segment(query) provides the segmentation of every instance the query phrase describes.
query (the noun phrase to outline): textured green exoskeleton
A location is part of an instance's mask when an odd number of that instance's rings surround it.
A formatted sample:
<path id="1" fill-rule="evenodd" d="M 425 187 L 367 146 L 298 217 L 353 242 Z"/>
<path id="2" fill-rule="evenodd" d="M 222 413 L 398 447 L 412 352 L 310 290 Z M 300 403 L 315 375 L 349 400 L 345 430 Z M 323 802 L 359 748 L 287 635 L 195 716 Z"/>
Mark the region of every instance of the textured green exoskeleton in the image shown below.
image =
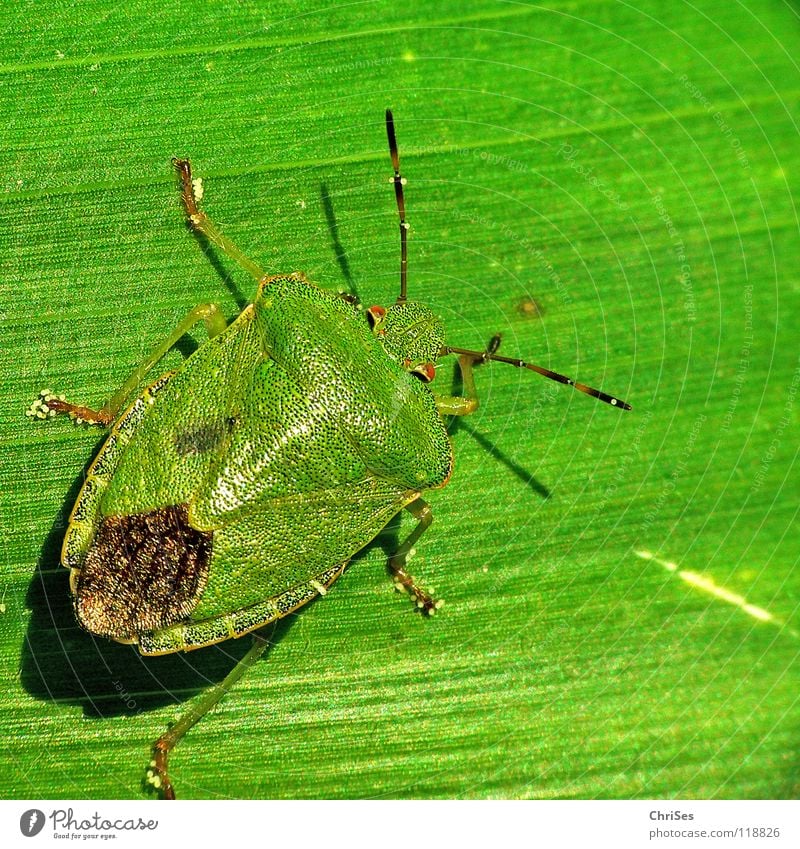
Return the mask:
<path id="1" fill-rule="evenodd" d="M 446 346 L 442 323 L 426 306 L 406 300 L 407 260 L 404 197 L 392 117 L 386 112 L 401 236 L 401 293 L 395 305 L 361 310 L 353 298 L 322 290 L 298 274 L 267 276 L 226 239 L 197 206 L 188 160 L 176 160 L 190 226 L 259 279 L 255 298 L 229 326 L 214 305 L 200 305 L 162 342 L 99 412 L 44 392 L 28 412 L 41 418 L 61 411 L 111 430 L 91 468 L 71 514 L 61 559 L 69 569 L 77 619 L 90 633 L 137 645 L 142 654 L 161 654 L 198 648 L 252 632 L 325 593 L 353 556 L 372 541 L 393 516 L 406 507 L 419 522 L 389 562 L 393 576 L 424 612 L 433 613 L 439 605 L 406 571 L 407 556 L 432 519 L 421 493 L 446 485 L 454 460 L 443 416 L 468 414 L 477 408 L 472 370 L 475 363 L 496 360 L 531 369 L 624 409 L 624 402 L 538 366 L 496 355 L 498 336 L 484 353 Z M 174 797 L 166 757 L 184 733 L 213 706 L 264 650 L 267 641 L 256 633 L 253 647 L 222 683 L 215 686 L 156 745 L 149 779 L 168 798 Z M 160 377 L 137 396 L 136 389 L 174 343 L 199 321 L 204 321 L 210 338 L 179 369 Z M 466 397 L 440 396 L 429 389 L 438 358 L 458 353 Z"/>

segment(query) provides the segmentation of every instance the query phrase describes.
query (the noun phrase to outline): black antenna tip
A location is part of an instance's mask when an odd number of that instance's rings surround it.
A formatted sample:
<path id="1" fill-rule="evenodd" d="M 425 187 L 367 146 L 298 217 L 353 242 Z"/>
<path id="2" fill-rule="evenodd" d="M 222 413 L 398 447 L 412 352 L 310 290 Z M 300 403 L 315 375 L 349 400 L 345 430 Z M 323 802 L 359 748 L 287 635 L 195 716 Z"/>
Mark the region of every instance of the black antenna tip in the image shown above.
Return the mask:
<path id="1" fill-rule="evenodd" d="M 386 128 L 391 157 L 395 171 L 397 171 L 399 167 L 399 162 L 397 152 L 397 144 L 392 111 L 389 109 L 386 110 Z"/>

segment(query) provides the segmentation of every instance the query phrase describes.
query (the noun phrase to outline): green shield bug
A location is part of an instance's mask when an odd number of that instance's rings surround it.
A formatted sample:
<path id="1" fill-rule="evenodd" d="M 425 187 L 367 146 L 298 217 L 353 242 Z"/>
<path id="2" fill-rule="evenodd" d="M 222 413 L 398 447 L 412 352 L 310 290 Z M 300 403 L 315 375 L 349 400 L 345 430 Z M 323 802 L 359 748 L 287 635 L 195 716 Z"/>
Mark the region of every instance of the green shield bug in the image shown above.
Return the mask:
<path id="1" fill-rule="evenodd" d="M 404 192 L 392 114 L 387 110 L 386 123 L 400 223 L 400 292 L 393 306 L 361 309 L 353 297 L 322 290 L 297 273 L 268 276 L 223 235 L 199 207 L 188 160 L 174 159 L 189 225 L 258 280 L 255 298 L 229 325 L 216 305 L 197 305 L 140 365 L 103 407 L 97 411 L 44 391 L 27 413 L 40 419 L 63 413 L 110 430 L 89 471 L 69 518 L 61 559 L 68 569 L 76 616 L 82 627 L 93 634 L 136 645 L 144 656 L 186 651 L 253 633 L 253 646 L 220 684 L 212 688 L 155 743 L 148 778 L 166 799 L 175 797 L 167 769 L 168 755 L 189 728 L 207 713 L 262 654 L 268 642 L 257 630 L 326 593 L 354 555 L 370 543 L 397 513 L 406 508 L 418 522 L 388 562 L 393 578 L 423 612 L 433 614 L 440 605 L 407 571 L 406 560 L 433 517 L 421 493 L 447 484 L 454 457 L 443 417 L 468 415 L 478 407 L 473 368 L 491 360 L 534 371 L 622 409 L 631 409 L 625 402 L 545 368 L 496 354 L 499 335 L 482 352 L 446 345 L 443 325 L 428 307 L 407 299 L 407 231 Z M 139 386 L 176 342 L 202 320 L 210 338 L 174 371 L 161 375 L 141 392 Z M 438 360 L 455 353 L 464 386 L 464 396 L 439 395 L 430 389 Z"/>

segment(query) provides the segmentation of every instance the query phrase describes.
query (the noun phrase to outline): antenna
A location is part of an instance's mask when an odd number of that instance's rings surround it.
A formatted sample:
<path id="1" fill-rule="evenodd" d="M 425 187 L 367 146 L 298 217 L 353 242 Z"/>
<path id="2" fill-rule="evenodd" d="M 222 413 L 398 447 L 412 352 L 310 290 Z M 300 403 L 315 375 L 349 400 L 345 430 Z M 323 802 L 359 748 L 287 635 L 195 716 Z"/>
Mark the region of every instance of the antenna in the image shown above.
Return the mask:
<path id="1" fill-rule="evenodd" d="M 557 382 L 572 386 L 577 390 L 613 406 L 626 410 L 632 410 L 631 405 L 618 398 L 558 373 L 540 366 L 517 359 L 501 356 L 494 353 L 499 345 L 499 337 L 494 337 L 488 349 L 483 352 L 468 350 L 450 346 L 443 347 L 440 352 L 440 356 L 451 354 L 466 355 L 482 362 L 491 361 L 506 363 L 519 368 L 526 368 Z"/>
<path id="2" fill-rule="evenodd" d="M 403 186 L 407 181 L 400 175 L 399 164 L 399 158 L 392 111 L 387 108 L 386 113 L 386 127 L 391 159 L 394 171 L 391 181 L 394 185 L 396 199 L 400 221 L 401 256 L 400 273 L 400 294 L 397 300 L 398 304 L 406 303 L 407 297 L 407 234 L 409 227 L 405 219 L 405 210 Z"/>

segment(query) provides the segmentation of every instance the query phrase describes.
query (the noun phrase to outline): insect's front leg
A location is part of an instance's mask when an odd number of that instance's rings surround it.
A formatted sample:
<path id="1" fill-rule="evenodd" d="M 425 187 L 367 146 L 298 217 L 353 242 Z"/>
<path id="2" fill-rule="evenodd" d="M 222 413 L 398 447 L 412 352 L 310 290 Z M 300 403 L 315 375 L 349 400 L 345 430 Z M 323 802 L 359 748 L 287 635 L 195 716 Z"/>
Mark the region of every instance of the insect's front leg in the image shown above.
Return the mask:
<path id="1" fill-rule="evenodd" d="M 434 396 L 438 410 L 443 415 L 466 416 L 478 410 L 479 402 L 474 377 L 474 368 L 486 362 L 488 357 L 495 353 L 499 347 L 501 339 L 500 334 L 494 334 L 483 354 L 476 355 L 462 354 L 458 359 L 459 368 L 461 372 L 464 396 Z"/>
<path id="2" fill-rule="evenodd" d="M 198 205 L 198 198 L 195 192 L 195 182 L 192 177 L 191 165 L 188 159 L 174 158 L 173 163 L 178 172 L 181 180 L 181 193 L 189 224 L 195 232 L 201 233 L 208 241 L 227 255 L 256 279 L 261 280 L 265 275 L 261 268 L 251 260 L 228 238 L 224 235 Z"/>
<path id="3" fill-rule="evenodd" d="M 394 555 L 390 558 L 389 565 L 396 586 L 412 595 L 416 601 L 417 607 L 427 614 L 431 615 L 442 606 L 443 602 L 435 599 L 416 583 L 416 579 L 407 572 L 406 565 L 408 557 L 416 543 L 430 525 L 433 519 L 433 515 L 429 505 L 422 498 L 418 498 L 405 508 L 418 520 L 418 524 L 402 543 Z"/>
<path id="4" fill-rule="evenodd" d="M 210 339 L 225 330 L 227 323 L 219 307 L 213 304 L 200 304 L 190 311 L 187 315 L 174 329 L 137 367 L 106 403 L 98 410 L 70 402 L 44 389 L 26 412 L 28 416 L 45 419 L 60 413 L 68 414 L 78 422 L 85 422 L 106 427 L 113 423 L 126 400 L 130 398 L 145 377 L 177 342 L 194 326 L 202 320 L 205 324 Z"/>

